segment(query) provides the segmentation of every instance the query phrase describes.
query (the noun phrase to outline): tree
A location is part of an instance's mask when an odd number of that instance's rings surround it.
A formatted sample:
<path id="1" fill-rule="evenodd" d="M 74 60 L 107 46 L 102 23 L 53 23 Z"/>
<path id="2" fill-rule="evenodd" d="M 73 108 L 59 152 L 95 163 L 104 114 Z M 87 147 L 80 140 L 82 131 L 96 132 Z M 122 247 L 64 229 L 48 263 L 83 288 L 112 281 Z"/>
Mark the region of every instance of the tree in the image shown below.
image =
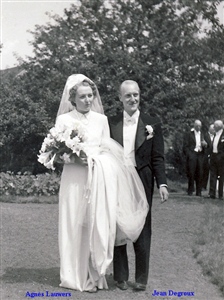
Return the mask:
<path id="1" fill-rule="evenodd" d="M 182 131 L 183 124 L 190 125 L 196 117 L 207 123 L 214 119 L 222 117 L 223 105 L 221 94 L 223 87 L 223 75 L 224 59 L 221 51 L 223 44 L 224 31 L 215 16 L 216 12 L 216 5 L 221 1 L 183 0 L 176 1 L 170 0 L 118 0 L 114 1 L 92 0 L 84 0 L 71 5 L 70 9 L 65 9 L 63 17 L 49 15 L 54 24 L 50 23 L 42 26 L 36 26 L 33 35 L 34 39 L 32 43 L 35 56 L 23 62 L 23 67 L 26 71 L 23 77 L 23 87 L 31 100 L 36 104 L 41 105 L 50 121 L 54 121 L 65 82 L 68 76 L 75 73 L 83 73 L 95 81 L 99 89 L 107 115 L 114 115 L 121 107 L 117 97 L 118 85 L 125 79 L 129 78 L 137 81 L 141 89 L 141 103 L 142 109 L 161 116 L 166 137 L 173 138 L 181 123 Z M 205 21 L 208 26 L 204 28 Z"/>
<path id="2" fill-rule="evenodd" d="M 35 173 L 37 167 L 37 154 L 43 139 L 43 133 L 49 124 L 49 121 L 44 108 L 37 103 L 34 103 L 23 89 L 23 83 L 22 78 L 11 76 L 10 84 L 6 82 L 1 82 L 0 88 L 1 96 L 1 106 L 0 117 L 1 121 L 0 128 L 0 152 L 1 170 L 5 171 L 9 170 L 14 171 L 29 171 Z M 13 83 L 15 83 L 14 87 L 12 90 Z"/>
<path id="3" fill-rule="evenodd" d="M 56 25 L 36 26 L 33 45 L 35 52 L 35 58 L 29 61 L 29 68 L 31 63 L 39 67 L 39 72 L 35 68 L 39 78 L 44 78 L 44 90 L 49 86 L 52 91 L 54 85 L 61 89 L 67 76 L 74 72 L 83 72 L 97 82 L 106 105 L 106 110 L 115 113 L 114 103 L 117 93 L 117 87 L 121 80 L 131 77 L 139 82 L 142 89 L 145 109 L 153 108 L 156 104 L 158 112 L 164 113 L 164 104 L 168 109 L 165 115 L 173 114 L 173 109 L 184 110 L 187 99 L 201 92 L 200 83 L 203 88 L 208 83 L 216 83 L 217 78 L 222 79 L 223 73 L 216 69 L 214 64 L 223 67 L 223 59 L 221 55 L 215 57 L 212 45 L 208 40 L 223 40 L 223 28 L 219 26 L 215 17 L 215 5 L 218 1 L 156 1 L 94 1 L 84 0 L 79 6 L 73 5 L 70 10 L 65 10 L 65 16 L 61 18 L 56 16 L 51 17 L 55 20 Z M 200 19 L 205 19 L 210 21 L 212 27 L 205 38 L 200 38 L 199 33 L 202 27 L 199 22 Z M 149 104 L 146 99 L 151 99 Z"/>

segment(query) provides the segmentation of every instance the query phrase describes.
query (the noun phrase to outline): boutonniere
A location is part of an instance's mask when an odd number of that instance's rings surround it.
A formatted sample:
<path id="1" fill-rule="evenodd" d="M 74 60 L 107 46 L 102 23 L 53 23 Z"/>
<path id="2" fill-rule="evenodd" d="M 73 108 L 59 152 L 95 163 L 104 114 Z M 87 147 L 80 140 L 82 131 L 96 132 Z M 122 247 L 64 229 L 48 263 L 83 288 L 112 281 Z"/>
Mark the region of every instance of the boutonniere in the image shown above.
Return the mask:
<path id="1" fill-rule="evenodd" d="M 146 138 L 148 140 L 152 138 L 153 138 L 154 134 L 154 131 L 152 126 L 151 125 L 147 125 L 145 126 L 146 130 L 147 135 L 148 134 Z"/>
<path id="2" fill-rule="evenodd" d="M 224 139 L 221 139 L 221 142 L 224 142 Z"/>

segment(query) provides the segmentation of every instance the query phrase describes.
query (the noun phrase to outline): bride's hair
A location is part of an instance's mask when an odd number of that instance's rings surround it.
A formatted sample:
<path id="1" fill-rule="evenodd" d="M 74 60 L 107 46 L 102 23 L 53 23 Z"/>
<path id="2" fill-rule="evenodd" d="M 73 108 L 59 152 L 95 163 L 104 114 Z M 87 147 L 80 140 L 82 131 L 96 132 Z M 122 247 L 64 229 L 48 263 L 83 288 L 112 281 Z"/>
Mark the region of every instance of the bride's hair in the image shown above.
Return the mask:
<path id="1" fill-rule="evenodd" d="M 96 96 L 96 86 L 92 83 L 86 80 L 83 80 L 83 81 L 71 88 L 69 92 L 69 96 L 73 96 L 75 97 L 77 90 L 80 86 L 89 86 L 92 90 L 94 97 Z M 69 100 L 70 102 L 70 99 Z"/>
<path id="2" fill-rule="evenodd" d="M 63 92 L 62 96 L 57 115 L 58 116 L 62 114 L 68 113 L 68 112 L 73 110 L 75 108 L 72 104 L 69 99 L 70 99 L 71 94 L 74 95 L 76 94 L 78 87 L 83 85 L 86 86 L 91 86 L 94 97 L 92 104 L 91 110 L 98 113 L 104 114 L 104 112 L 100 96 L 97 87 L 94 83 L 94 82 L 84 75 L 82 74 L 71 74 L 67 79 Z"/>

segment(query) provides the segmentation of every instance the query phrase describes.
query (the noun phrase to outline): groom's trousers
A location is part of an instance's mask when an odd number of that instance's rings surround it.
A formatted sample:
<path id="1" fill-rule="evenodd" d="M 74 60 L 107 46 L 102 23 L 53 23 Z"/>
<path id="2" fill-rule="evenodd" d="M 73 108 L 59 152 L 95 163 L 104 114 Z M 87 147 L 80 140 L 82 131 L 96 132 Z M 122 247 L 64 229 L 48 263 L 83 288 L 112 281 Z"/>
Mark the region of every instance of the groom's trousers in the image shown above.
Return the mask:
<path id="1" fill-rule="evenodd" d="M 137 241 L 133 243 L 135 254 L 135 281 L 138 283 L 147 284 L 148 279 L 149 265 L 150 246 L 151 240 L 151 213 L 149 213 L 144 227 Z M 127 281 L 129 277 L 129 270 L 127 253 L 126 244 L 121 246 L 116 246 L 114 249 L 114 258 L 113 262 L 114 268 L 114 281 Z"/>
<path id="2" fill-rule="evenodd" d="M 150 248 L 151 242 L 151 208 L 153 189 L 154 184 L 152 175 L 151 171 L 147 166 L 138 172 L 144 186 L 147 198 L 150 208 L 149 212 L 147 216 L 145 224 L 141 233 L 139 237 L 135 243 L 133 243 L 135 254 L 135 279 L 136 283 L 147 284 L 148 279 L 149 267 Z M 129 270 L 127 252 L 127 245 L 123 245 L 121 246 L 116 246 L 114 249 L 114 258 L 113 262 L 114 272 L 114 281 L 127 281 L 129 276 Z"/>

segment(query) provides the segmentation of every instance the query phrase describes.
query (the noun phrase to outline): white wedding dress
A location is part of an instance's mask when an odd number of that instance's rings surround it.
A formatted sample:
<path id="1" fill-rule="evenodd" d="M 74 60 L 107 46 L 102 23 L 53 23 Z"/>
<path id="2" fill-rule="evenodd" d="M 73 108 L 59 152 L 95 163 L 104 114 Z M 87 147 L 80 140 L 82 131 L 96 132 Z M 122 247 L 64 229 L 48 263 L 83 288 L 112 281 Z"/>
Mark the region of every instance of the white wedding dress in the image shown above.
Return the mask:
<path id="1" fill-rule="evenodd" d="M 80 114 L 75 109 L 74 111 L 58 116 L 56 126 L 62 124 L 72 125 L 72 123 L 78 120 L 82 123 L 85 128 L 87 137 L 86 146 L 86 152 L 88 155 L 88 167 L 73 163 L 65 164 L 62 173 L 59 197 L 59 240 L 60 262 L 60 276 L 61 282 L 60 286 L 81 291 L 88 291 L 95 287 L 100 289 L 108 288 L 105 276 L 106 270 L 112 261 L 113 257 L 113 250 L 115 243 L 118 245 L 125 243 L 127 238 L 135 241 L 138 237 L 143 227 L 148 210 L 148 206 L 143 187 L 134 167 L 128 165 L 123 156 L 123 148 L 109 138 L 109 128 L 106 116 L 92 111 L 85 115 Z"/>

